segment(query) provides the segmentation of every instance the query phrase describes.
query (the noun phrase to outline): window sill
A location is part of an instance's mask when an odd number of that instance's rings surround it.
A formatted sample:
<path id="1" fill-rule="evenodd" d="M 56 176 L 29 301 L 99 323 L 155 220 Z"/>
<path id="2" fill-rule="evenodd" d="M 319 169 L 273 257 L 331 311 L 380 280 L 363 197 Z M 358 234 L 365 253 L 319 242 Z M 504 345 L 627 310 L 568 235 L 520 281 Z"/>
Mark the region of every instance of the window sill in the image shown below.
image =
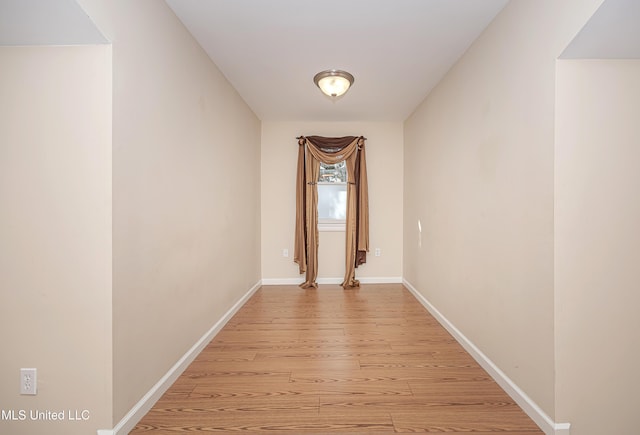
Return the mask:
<path id="1" fill-rule="evenodd" d="M 346 227 L 345 221 L 339 220 L 329 220 L 325 221 L 318 221 L 318 231 L 327 232 L 344 232 Z"/>

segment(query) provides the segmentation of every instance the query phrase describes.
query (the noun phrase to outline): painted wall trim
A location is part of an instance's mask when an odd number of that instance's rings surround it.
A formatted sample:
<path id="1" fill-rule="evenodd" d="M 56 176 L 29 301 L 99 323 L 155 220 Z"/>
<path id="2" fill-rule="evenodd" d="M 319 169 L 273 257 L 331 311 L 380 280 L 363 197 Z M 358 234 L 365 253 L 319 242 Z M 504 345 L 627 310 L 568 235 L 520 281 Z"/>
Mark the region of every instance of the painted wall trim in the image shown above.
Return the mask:
<path id="1" fill-rule="evenodd" d="M 547 435 L 570 435 L 570 423 L 556 423 L 522 390 L 501 370 L 476 346 L 439 311 L 409 282 L 403 278 L 403 284 L 416 298 L 462 346 L 488 373 L 544 432 Z"/>
<path id="2" fill-rule="evenodd" d="M 397 284 L 403 282 L 402 277 L 359 277 L 355 277 L 363 284 Z M 298 285 L 304 282 L 304 278 L 262 278 L 262 285 Z M 318 284 L 336 284 L 338 285 L 342 283 L 344 278 L 318 278 L 317 280 Z"/>
<path id="3" fill-rule="evenodd" d="M 215 336 L 256 291 L 261 287 L 262 282 L 258 281 L 212 326 L 210 330 L 203 335 L 169 370 L 131 409 L 112 430 L 98 430 L 96 435 L 124 435 L 128 434 L 164 393 L 184 371 L 188 366 Z"/>

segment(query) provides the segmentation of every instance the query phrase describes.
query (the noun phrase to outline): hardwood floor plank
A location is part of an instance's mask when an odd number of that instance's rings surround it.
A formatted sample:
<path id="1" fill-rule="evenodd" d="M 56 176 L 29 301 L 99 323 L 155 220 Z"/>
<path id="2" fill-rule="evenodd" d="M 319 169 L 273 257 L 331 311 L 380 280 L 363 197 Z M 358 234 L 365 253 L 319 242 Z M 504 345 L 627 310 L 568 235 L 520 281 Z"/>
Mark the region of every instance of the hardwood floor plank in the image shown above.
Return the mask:
<path id="1" fill-rule="evenodd" d="M 200 362 L 217 363 L 239 363 L 253 361 L 257 352 L 255 351 L 244 351 L 220 349 L 205 348 L 198 356 L 196 361 Z"/>
<path id="2" fill-rule="evenodd" d="M 280 434 L 311 434 L 342 433 L 375 434 L 381 435 L 396 433 L 390 416 L 376 417 L 336 416 L 322 416 L 296 415 L 292 414 L 284 416 L 271 415 L 243 415 L 241 419 L 236 416 L 219 419 L 213 419 L 201 424 L 195 424 L 191 422 L 176 423 L 148 422 L 138 425 L 130 434 L 154 433 L 165 434 L 180 432 L 194 433 L 205 432 L 220 432 L 224 433 L 237 432 Z"/>
<path id="3" fill-rule="evenodd" d="M 390 347 L 386 346 L 379 349 L 367 349 L 348 351 L 329 351 L 319 352 L 297 351 L 288 351 L 258 352 L 254 360 L 275 359 L 285 360 L 306 359 L 356 358 L 365 363 L 378 360 L 394 361 L 402 361 L 416 359 L 423 361 L 438 360 L 442 360 L 458 358 L 458 355 L 452 355 L 451 353 L 433 350 L 431 351 L 426 350 L 398 351 L 393 351 Z M 463 356 L 459 358 L 467 358 Z"/>
<path id="4" fill-rule="evenodd" d="M 281 329 L 279 330 L 255 330 L 250 332 L 234 330 L 224 330 L 220 332 L 218 337 L 216 337 L 215 344 L 218 344 L 228 342 L 268 342 L 266 343 L 282 340 L 287 341 L 293 339 L 297 339 L 304 333 L 297 330 L 291 330 Z M 334 335 L 344 335 L 344 330 L 340 328 L 332 328 L 331 330 Z M 317 334 L 317 331 L 312 332 Z"/>
<path id="5" fill-rule="evenodd" d="M 277 395 L 296 396 L 316 396 L 325 395 L 358 396 L 409 396 L 413 394 L 407 382 L 401 381 L 380 381 L 367 384 L 356 382 L 328 383 L 301 383 L 283 382 L 263 383 L 251 385 L 231 384 L 233 383 L 203 384 L 197 385 L 191 393 L 191 397 L 215 397 L 246 393 L 254 393 L 258 394 L 273 393 Z"/>
<path id="6" fill-rule="evenodd" d="M 239 399 L 232 397 L 212 399 L 208 398 L 166 398 L 151 410 L 154 412 L 160 412 L 164 413 L 194 410 L 201 411 L 210 410 L 214 412 L 234 411 L 235 412 L 261 411 L 306 410 L 315 410 L 317 414 L 319 410 L 319 397 L 315 396 L 300 396 L 294 401 L 285 396 L 277 396 L 266 398 L 262 397 L 244 398 Z"/>
<path id="7" fill-rule="evenodd" d="M 486 405 L 458 405 L 434 407 L 426 407 L 420 412 L 392 412 L 392 417 L 396 432 L 496 432 L 503 434 L 512 431 L 539 431 L 539 429 L 516 404 L 497 406 Z"/>
<path id="8" fill-rule="evenodd" d="M 188 385 L 202 386 L 233 385 L 248 383 L 266 385 L 279 385 L 285 383 L 289 383 L 290 377 L 290 372 L 280 372 L 260 370 L 258 371 L 208 371 L 194 372 L 181 376 L 175 383 L 181 386 Z"/>
<path id="9" fill-rule="evenodd" d="M 399 412 L 412 412 L 421 413 L 427 407 L 442 407 L 466 405 L 484 405 L 493 407 L 510 406 L 514 405 L 513 400 L 504 393 L 499 394 L 488 394 L 480 396 L 469 396 L 464 394 L 454 395 L 414 395 L 392 398 L 381 396 L 360 396 L 350 397 L 325 395 L 320 397 L 320 413 L 344 412 L 348 409 L 361 413 L 377 410 L 390 413 Z"/>
<path id="10" fill-rule="evenodd" d="M 412 381 L 433 383 L 444 382 L 487 381 L 493 382 L 489 375 L 479 367 L 439 367 L 409 368 L 386 368 L 350 370 L 294 370 L 291 374 L 290 382 L 299 383 L 323 383 L 356 382 L 403 381 Z"/>
<path id="11" fill-rule="evenodd" d="M 464 380 L 457 382 L 415 382 L 409 379 L 408 383 L 414 395 L 419 395 L 424 396 L 428 395 L 441 397 L 449 395 L 460 396 L 458 395 L 475 396 L 480 396 L 492 394 L 501 394 L 508 397 L 495 381 L 491 380 Z"/>
<path id="12" fill-rule="evenodd" d="M 536 435 L 541 434 L 544 432 L 536 431 L 492 431 L 474 431 L 472 432 L 466 431 L 462 432 L 454 431 L 445 431 L 447 432 L 440 431 L 435 431 L 435 433 L 440 433 L 444 435 Z M 425 431 L 415 431 L 411 433 L 426 433 Z M 397 430 L 396 434 L 401 432 Z M 430 431 L 429 433 L 434 433 L 434 431 Z"/>

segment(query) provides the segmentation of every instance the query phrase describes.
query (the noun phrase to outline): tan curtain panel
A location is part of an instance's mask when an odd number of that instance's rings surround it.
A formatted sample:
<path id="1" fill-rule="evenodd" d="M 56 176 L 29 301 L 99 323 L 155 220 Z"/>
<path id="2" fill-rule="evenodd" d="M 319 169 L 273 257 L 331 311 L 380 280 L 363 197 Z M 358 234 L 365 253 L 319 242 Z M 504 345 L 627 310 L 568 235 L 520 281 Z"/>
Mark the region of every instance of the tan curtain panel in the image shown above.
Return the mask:
<path id="1" fill-rule="evenodd" d="M 318 258 L 318 243 L 317 184 L 320 163 L 333 164 L 346 161 L 348 175 L 346 224 L 345 229 L 346 242 L 345 263 L 345 276 L 342 285 L 345 289 L 359 286 L 359 281 L 355 279 L 355 268 L 366 262 L 366 253 L 369 249 L 369 238 L 368 185 L 365 152 L 365 138 L 352 136 L 336 138 L 329 138 L 317 136 L 300 136 L 298 140 L 299 147 L 296 186 L 296 220 L 294 254 L 294 260 L 299 266 L 300 274 L 305 273 L 305 282 L 301 284 L 302 288 L 317 288 Z"/>

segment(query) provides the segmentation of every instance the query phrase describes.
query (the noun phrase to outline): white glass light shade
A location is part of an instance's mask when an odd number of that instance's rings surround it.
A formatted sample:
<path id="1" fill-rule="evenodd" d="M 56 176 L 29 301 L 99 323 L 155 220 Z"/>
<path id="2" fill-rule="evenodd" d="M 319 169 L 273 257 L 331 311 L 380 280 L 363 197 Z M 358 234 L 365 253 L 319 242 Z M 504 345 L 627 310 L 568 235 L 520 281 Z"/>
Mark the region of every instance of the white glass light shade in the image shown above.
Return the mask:
<path id="1" fill-rule="evenodd" d="M 348 72 L 337 70 L 329 70 L 315 74 L 314 81 L 323 93 L 331 97 L 338 97 L 346 93 L 354 81 L 354 77 Z"/>

